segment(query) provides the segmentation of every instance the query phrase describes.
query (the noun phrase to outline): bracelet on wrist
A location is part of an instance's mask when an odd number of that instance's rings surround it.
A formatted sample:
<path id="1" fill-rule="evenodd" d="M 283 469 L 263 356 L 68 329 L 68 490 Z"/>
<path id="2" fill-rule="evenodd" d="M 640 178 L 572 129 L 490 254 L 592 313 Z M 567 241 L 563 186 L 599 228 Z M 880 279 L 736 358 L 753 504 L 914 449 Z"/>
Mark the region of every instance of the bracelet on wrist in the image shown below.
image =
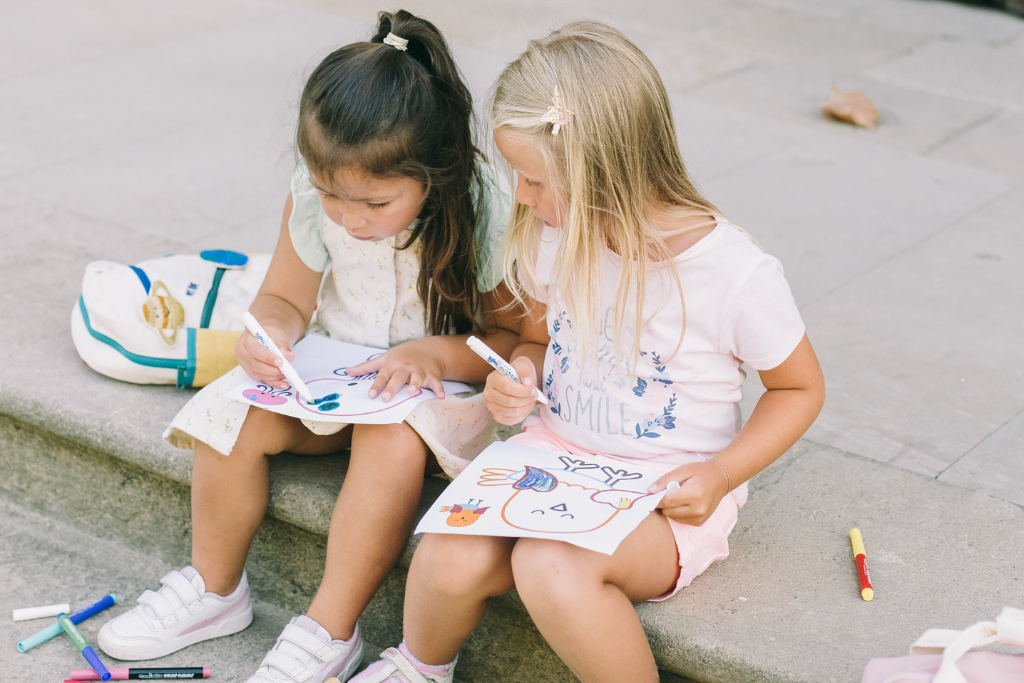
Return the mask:
<path id="1" fill-rule="evenodd" d="M 713 457 L 709 460 L 717 464 L 727 478 L 727 493 L 731 492 L 732 488 L 731 481 L 731 477 L 727 469 L 716 457 Z"/>

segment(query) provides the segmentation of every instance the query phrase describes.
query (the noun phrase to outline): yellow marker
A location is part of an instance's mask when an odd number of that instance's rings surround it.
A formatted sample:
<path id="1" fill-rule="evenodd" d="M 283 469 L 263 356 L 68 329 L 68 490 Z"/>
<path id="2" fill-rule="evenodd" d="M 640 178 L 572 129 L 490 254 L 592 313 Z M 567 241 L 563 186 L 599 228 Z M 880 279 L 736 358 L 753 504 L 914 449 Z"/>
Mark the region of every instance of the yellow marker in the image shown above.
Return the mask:
<path id="1" fill-rule="evenodd" d="M 860 530 L 857 528 L 853 528 L 850 533 L 853 552 L 858 574 L 862 598 L 866 601 L 873 601 L 874 593 L 870 580 L 870 576 L 866 562 L 866 553 Z"/>

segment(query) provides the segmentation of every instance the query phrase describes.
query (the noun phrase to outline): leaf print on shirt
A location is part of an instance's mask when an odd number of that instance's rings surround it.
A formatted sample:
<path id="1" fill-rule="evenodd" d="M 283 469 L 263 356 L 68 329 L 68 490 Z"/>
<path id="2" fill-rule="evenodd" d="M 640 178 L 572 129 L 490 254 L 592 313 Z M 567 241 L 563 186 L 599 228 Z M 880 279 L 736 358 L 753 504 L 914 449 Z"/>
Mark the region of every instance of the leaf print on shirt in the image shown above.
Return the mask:
<path id="1" fill-rule="evenodd" d="M 673 384 L 666 371 L 667 363 L 662 363 L 658 353 L 652 353 L 652 361 L 656 371 L 652 378 L 655 381 L 663 383 L 665 385 L 669 385 Z"/>
<path id="2" fill-rule="evenodd" d="M 650 414 L 635 426 L 636 438 L 657 438 L 662 435 L 658 432 L 676 428 L 674 412 L 678 398 L 671 386 L 673 383 L 667 371 L 667 364 L 661 360 L 660 355 L 655 350 L 641 352 L 641 357 L 649 356 L 655 370 L 648 379 L 638 378 L 633 393 L 638 397 L 646 397 L 647 404 L 661 405 L 661 412 Z M 662 403 L 667 395 L 667 403 Z"/>
<path id="3" fill-rule="evenodd" d="M 657 433 L 657 429 L 669 430 L 675 428 L 675 418 L 673 414 L 677 400 L 677 396 L 673 393 L 670 398 L 668 404 L 662 409 L 662 415 L 658 416 L 653 419 L 644 420 L 636 425 L 636 430 L 637 438 L 647 437 L 650 438 L 657 438 L 662 435 Z"/>
<path id="4" fill-rule="evenodd" d="M 556 372 L 559 377 L 569 371 L 570 364 L 569 355 L 566 348 L 558 342 L 559 333 L 564 325 L 571 330 L 571 324 L 567 318 L 567 312 L 563 311 L 552 321 L 551 328 L 550 348 L 554 356 L 551 370 L 545 378 L 544 382 L 545 392 L 550 400 L 549 410 L 561 416 L 561 406 L 559 402 L 556 381 Z"/>

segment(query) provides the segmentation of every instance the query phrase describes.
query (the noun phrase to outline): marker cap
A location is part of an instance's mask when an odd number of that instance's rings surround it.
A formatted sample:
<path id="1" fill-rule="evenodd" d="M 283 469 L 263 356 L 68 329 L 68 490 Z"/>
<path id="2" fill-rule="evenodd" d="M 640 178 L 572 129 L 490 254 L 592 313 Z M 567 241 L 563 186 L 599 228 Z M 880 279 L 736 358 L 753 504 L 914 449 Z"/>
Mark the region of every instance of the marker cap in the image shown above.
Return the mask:
<path id="1" fill-rule="evenodd" d="M 850 532 L 854 558 L 858 555 L 866 555 L 865 549 L 861 533 L 858 528 L 853 528 Z"/>
<path id="2" fill-rule="evenodd" d="M 15 609 L 12 612 L 13 621 L 19 621 L 50 617 L 55 617 L 62 613 L 70 612 L 70 604 L 65 603 L 44 606 Z"/>
<path id="3" fill-rule="evenodd" d="M 73 669 L 68 680 L 77 681 L 97 681 L 101 678 L 94 669 Z M 129 680 L 129 668 L 111 668 L 107 670 L 111 676 L 111 680 Z"/>
<path id="4" fill-rule="evenodd" d="M 91 646 L 87 646 L 81 651 L 84 657 L 99 675 L 101 681 L 110 681 L 112 677 L 111 673 L 108 671 Z"/>
<path id="5" fill-rule="evenodd" d="M 24 653 L 42 643 L 52 639 L 62 633 L 62 628 L 59 623 L 55 623 L 20 641 L 17 645 L 18 651 Z"/>

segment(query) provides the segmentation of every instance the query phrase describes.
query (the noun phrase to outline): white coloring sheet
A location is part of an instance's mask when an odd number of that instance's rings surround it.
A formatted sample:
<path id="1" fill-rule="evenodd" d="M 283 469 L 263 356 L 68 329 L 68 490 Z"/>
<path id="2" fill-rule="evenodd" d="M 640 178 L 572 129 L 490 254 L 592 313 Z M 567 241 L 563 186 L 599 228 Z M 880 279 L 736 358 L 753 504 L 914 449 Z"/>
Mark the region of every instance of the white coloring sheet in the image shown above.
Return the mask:
<path id="1" fill-rule="evenodd" d="M 424 388 L 414 395 L 410 395 L 405 386 L 398 390 L 389 402 L 384 402 L 379 395 L 372 400 L 367 395 L 377 373 L 358 376 L 350 376 L 346 369 L 383 354 L 385 350 L 337 341 L 319 334 L 309 334 L 292 348 L 295 358 L 291 363 L 313 395 L 315 402 L 310 404 L 303 400 L 293 388 L 276 389 L 249 377 L 228 392 L 227 396 L 263 409 L 297 418 L 317 421 L 364 424 L 390 424 L 403 422 L 416 405 L 425 400 L 436 398 L 436 393 Z M 472 390 L 465 383 L 444 381 L 445 393 L 449 395 Z"/>
<path id="2" fill-rule="evenodd" d="M 416 533 L 428 533 L 537 538 L 558 540 L 609 555 L 656 507 L 665 493 L 648 494 L 646 488 L 661 476 L 659 472 L 603 456 L 585 457 L 504 442 L 495 442 L 478 455 L 441 495 L 417 526 Z"/>

